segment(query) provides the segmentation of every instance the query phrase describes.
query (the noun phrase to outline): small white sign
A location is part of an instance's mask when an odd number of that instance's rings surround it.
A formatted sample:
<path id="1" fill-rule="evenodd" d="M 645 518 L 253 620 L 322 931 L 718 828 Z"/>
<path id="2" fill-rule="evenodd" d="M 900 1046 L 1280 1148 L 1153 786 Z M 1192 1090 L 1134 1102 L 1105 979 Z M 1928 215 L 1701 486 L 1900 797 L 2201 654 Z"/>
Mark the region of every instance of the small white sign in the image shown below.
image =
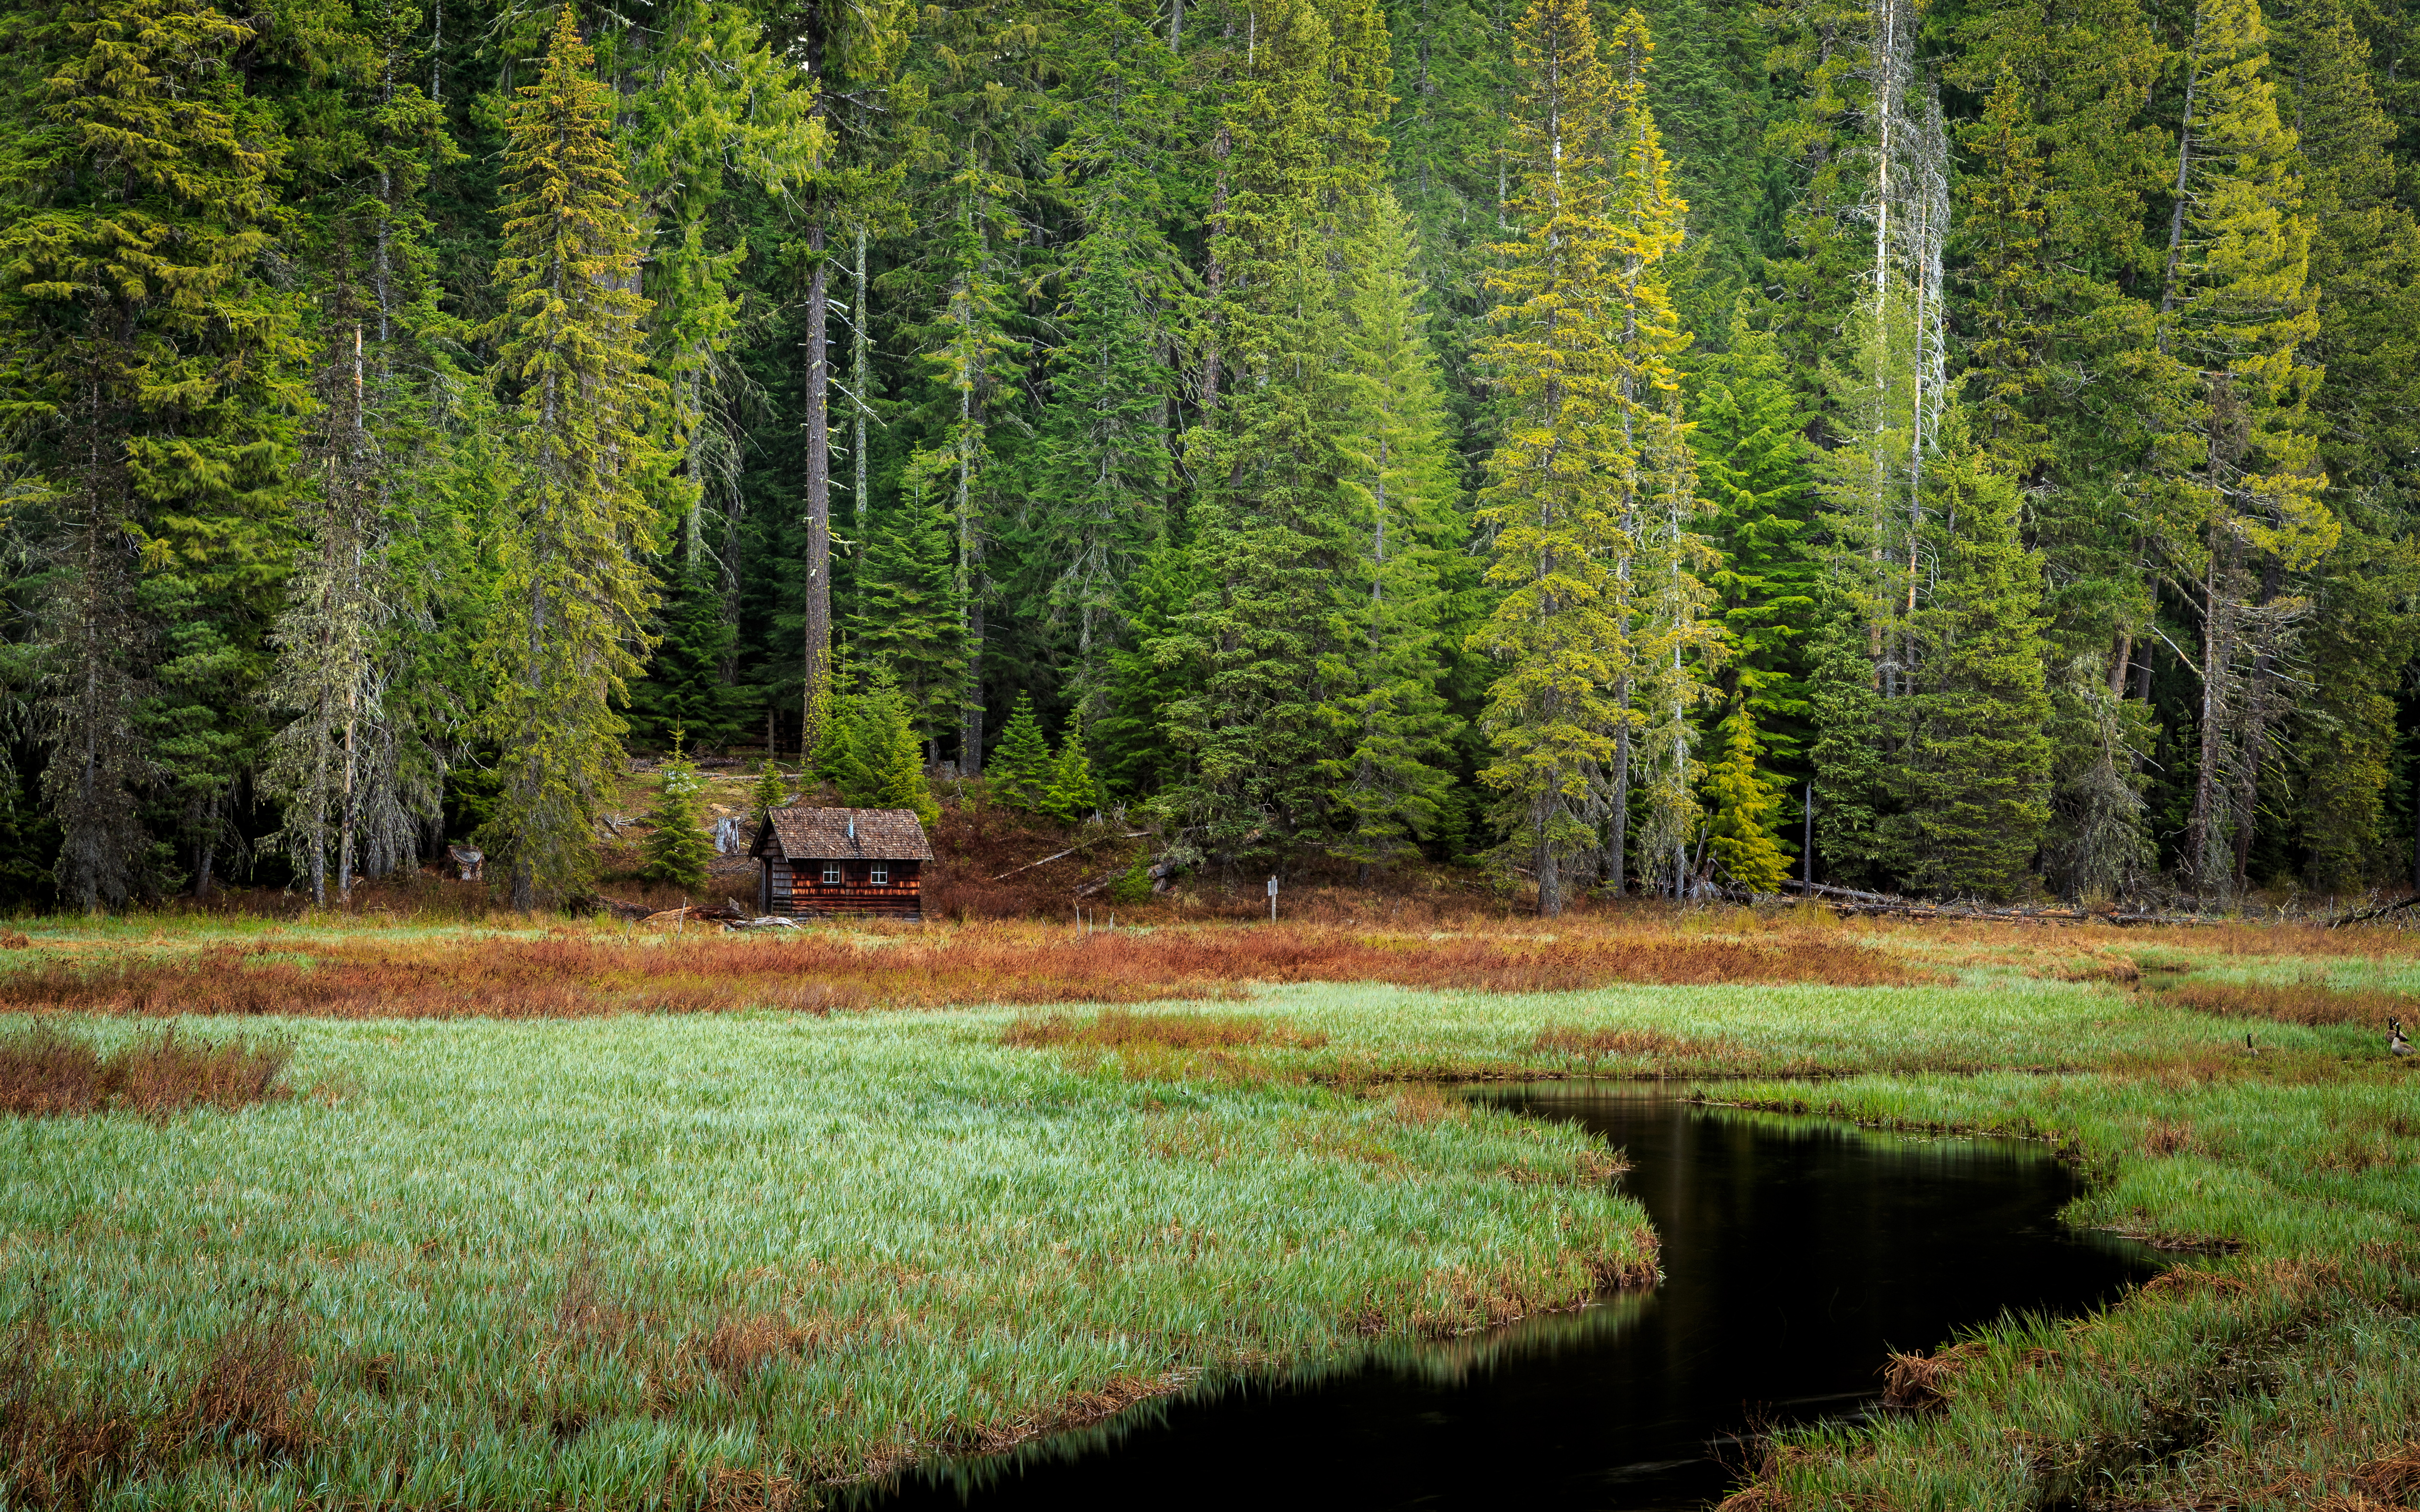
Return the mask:
<path id="1" fill-rule="evenodd" d="M 1266 894 L 1272 898 L 1278 896 L 1279 885 L 1277 877 L 1271 876 L 1266 882 Z"/>

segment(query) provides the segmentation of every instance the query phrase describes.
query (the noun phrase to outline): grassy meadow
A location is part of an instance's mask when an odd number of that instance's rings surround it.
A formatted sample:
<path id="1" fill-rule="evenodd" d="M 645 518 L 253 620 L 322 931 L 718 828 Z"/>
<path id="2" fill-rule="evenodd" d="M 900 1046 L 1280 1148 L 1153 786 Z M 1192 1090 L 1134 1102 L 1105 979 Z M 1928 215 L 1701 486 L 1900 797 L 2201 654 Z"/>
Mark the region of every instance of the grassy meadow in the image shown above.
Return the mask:
<path id="1" fill-rule="evenodd" d="M 81 1035 L 108 1065 L 163 1033 L 290 1051 L 280 1096 L 172 1112 L 0 1113 L 0 1504 L 769 1507 L 935 1455 L 994 1450 L 1218 1374 L 1336 1363 L 1384 1340 L 1462 1332 L 1652 1277 L 1654 1250 L 1640 1210 L 1611 1187 L 1617 1156 L 1568 1128 L 1470 1106 L 1435 1082 L 1564 1073 L 1688 1077 L 1713 1101 L 1906 1128 L 1990 1130 L 2049 1139 L 2094 1178 L 2071 1218 L 2177 1248 L 2181 1265 L 2097 1319 L 2016 1321 L 1902 1365 L 1911 1409 L 1870 1428 L 1797 1433 L 1773 1444 L 1734 1506 L 2399 1506 L 2420 1492 L 2420 1072 L 2383 1056 L 2383 1017 L 2420 1018 L 2420 949 L 2395 932 L 1879 926 L 1742 912 L 1428 927 L 1175 925 L 1094 934 L 1036 925 L 809 930 L 773 940 L 565 925 L 521 930 L 195 921 L 27 927 L 0 952 L 0 1015 Z"/>

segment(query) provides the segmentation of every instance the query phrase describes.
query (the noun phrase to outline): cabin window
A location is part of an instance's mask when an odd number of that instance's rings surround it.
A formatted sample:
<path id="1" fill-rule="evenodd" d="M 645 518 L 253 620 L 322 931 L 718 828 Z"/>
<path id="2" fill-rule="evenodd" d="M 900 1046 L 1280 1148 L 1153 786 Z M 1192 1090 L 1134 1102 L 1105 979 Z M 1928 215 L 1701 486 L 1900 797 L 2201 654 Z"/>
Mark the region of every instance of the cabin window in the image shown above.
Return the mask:
<path id="1" fill-rule="evenodd" d="M 876 861 L 870 867 L 870 881 L 873 886 L 888 886 L 890 879 L 890 870 L 886 862 Z"/>
<path id="2" fill-rule="evenodd" d="M 833 860 L 823 862 L 822 880 L 825 885 L 838 885 L 842 880 L 842 868 L 840 862 Z"/>

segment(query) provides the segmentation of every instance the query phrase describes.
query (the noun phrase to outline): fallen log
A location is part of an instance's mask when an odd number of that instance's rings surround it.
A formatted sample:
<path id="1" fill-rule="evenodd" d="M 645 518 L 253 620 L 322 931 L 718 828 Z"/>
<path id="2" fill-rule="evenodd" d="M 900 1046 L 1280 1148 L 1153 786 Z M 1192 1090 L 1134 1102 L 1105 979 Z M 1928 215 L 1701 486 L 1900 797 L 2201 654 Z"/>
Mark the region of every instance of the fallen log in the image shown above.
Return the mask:
<path id="1" fill-rule="evenodd" d="M 2332 929 L 2384 917 L 2399 911 L 2420 905 L 2420 892 L 2392 903 L 2373 905 L 2328 920 L 2325 927 Z"/>
<path id="2" fill-rule="evenodd" d="M 2217 925 L 2227 920 L 2200 915 L 2118 909 L 2097 913 L 2081 907 L 2028 904 L 1995 907 L 1978 904 L 1936 903 L 1792 880 L 1783 886 L 1848 913 L 1875 917 L 1901 917 L 1918 920 L 1932 919 L 2026 922 L 2103 922 L 2118 925 Z"/>
<path id="3" fill-rule="evenodd" d="M 1018 867 L 990 879 L 997 882 L 1029 870 L 1072 856 L 1102 840 L 1149 838 L 1149 832 L 1133 832 L 1115 836 L 1107 835 L 1098 836 L 1055 854 Z"/>

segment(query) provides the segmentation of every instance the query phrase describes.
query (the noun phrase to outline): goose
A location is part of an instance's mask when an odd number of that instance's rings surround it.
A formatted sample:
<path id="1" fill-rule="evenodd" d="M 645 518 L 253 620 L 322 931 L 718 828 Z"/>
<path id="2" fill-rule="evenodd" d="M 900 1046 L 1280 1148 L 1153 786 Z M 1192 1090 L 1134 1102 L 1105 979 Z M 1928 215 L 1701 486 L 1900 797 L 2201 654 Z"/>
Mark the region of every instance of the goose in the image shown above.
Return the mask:
<path id="1" fill-rule="evenodd" d="M 2259 1052 L 2254 1041 L 2254 1036 L 2248 1031 L 2245 1036 L 2245 1046 L 2248 1057 L 2257 1057 Z"/>
<path id="2" fill-rule="evenodd" d="M 2412 1044 L 2405 1036 L 2399 1019 L 2390 1018 L 2388 1022 L 2390 1030 L 2388 1048 L 2390 1054 L 2397 1057 L 2411 1057 L 2414 1054 Z"/>

